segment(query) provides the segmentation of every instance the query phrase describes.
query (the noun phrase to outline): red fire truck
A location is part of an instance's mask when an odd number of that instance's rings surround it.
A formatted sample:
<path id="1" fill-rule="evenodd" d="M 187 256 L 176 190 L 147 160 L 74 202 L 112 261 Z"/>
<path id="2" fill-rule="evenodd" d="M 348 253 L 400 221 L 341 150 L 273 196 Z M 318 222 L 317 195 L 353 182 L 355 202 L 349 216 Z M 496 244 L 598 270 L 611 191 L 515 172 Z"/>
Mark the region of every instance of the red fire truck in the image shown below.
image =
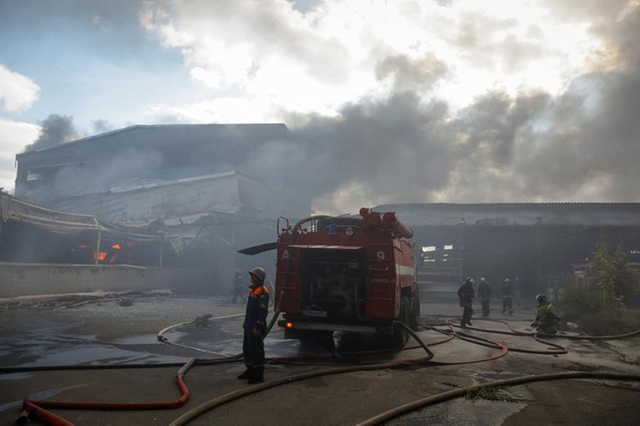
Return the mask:
<path id="1" fill-rule="evenodd" d="M 320 340 L 331 336 L 334 331 L 338 331 L 375 334 L 393 346 L 402 346 L 408 341 L 408 333 L 394 322 L 399 321 L 417 330 L 420 314 L 419 294 L 416 279 L 413 243 L 408 240 L 414 232 L 398 220 L 393 212 L 381 213 L 362 208 L 359 217 L 314 216 L 302 220 L 292 226 L 283 217 L 278 220 L 276 287 L 276 307 L 280 303 L 283 319 L 277 324 L 285 329 L 285 338 Z"/>

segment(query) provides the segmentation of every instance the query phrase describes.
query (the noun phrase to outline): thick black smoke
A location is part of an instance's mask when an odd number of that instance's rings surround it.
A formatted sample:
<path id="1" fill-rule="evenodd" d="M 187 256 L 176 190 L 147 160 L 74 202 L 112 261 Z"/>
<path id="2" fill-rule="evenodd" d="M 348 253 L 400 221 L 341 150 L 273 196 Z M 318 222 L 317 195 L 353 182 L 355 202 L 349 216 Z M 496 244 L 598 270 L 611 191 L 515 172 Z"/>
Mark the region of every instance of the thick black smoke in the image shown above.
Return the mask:
<path id="1" fill-rule="evenodd" d="M 50 114 L 41 124 L 40 136 L 38 138 L 35 142 L 25 147 L 25 152 L 34 151 L 53 147 L 82 137 L 83 135 L 76 131 L 73 122 L 73 117 L 55 114 Z"/>
<path id="2" fill-rule="evenodd" d="M 267 141 L 234 157 L 215 156 L 215 162 L 228 161 L 235 169 L 288 190 L 305 194 L 314 199 L 313 210 L 332 213 L 355 212 L 359 206 L 388 203 L 447 202 L 631 201 L 640 201 L 637 183 L 640 179 L 640 116 L 640 55 L 633 42 L 640 36 L 640 6 L 615 1 L 617 11 L 591 19 L 598 24 L 592 28 L 606 44 L 601 57 L 595 58 L 590 71 L 575 79 L 560 96 L 542 92 L 523 92 L 514 96 L 498 91 L 487 92 L 462 111 L 454 111 L 446 100 L 432 96 L 432 89 L 449 71 L 436 57 L 426 57 L 417 61 L 394 55 L 378 63 L 373 73 L 381 80 L 393 79 L 394 92 L 385 98 L 367 99 L 345 106 L 336 117 L 289 115 L 285 121 L 291 129 L 290 139 Z M 587 10 L 600 11 L 599 2 L 589 2 Z M 141 158 L 155 158 L 153 153 L 141 153 Z M 191 152 L 193 158 L 204 158 L 203 153 Z M 108 167 L 105 160 L 105 170 L 120 170 L 120 167 Z M 568 19 L 575 16 L 567 10 Z M 148 169 L 155 169 L 156 160 Z"/>
<path id="3" fill-rule="evenodd" d="M 432 192 L 446 186 L 450 169 L 455 157 L 453 128 L 447 123 L 448 111 L 446 104 L 437 101 L 423 104 L 414 92 L 398 93 L 383 101 L 347 106 L 338 118 L 326 118 L 314 117 L 302 128 L 293 130 L 293 137 L 302 151 L 297 156 L 298 162 L 293 162 L 289 181 L 299 191 L 307 191 L 324 205 L 341 205 L 366 202 L 373 203 L 390 202 L 401 193 L 407 199 L 423 200 L 431 197 Z"/>
<path id="4" fill-rule="evenodd" d="M 290 172 L 289 182 L 296 190 L 308 192 L 315 200 L 314 209 L 318 211 L 354 211 L 360 203 L 466 202 L 615 201 L 640 201 L 638 186 L 640 175 L 640 51 L 632 47 L 640 34 L 640 6 L 627 3 L 610 20 L 600 19 L 594 29 L 608 45 L 605 53 L 593 63 L 592 70 L 575 79 L 563 94 L 556 97 L 544 92 L 523 92 L 513 97 L 500 91 L 487 93 L 462 111 L 452 112 L 446 100 L 429 97 L 429 88 L 446 75 L 446 69 L 435 60 L 421 61 L 432 66 L 421 68 L 401 57 L 392 57 L 380 63 L 376 69 L 378 78 L 394 78 L 397 91 L 386 99 L 368 100 L 345 107 L 337 118 L 293 116 L 288 122 L 301 123 L 293 129 L 295 144 L 267 144 L 258 157 L 270 168 L 279 167 Z"/>

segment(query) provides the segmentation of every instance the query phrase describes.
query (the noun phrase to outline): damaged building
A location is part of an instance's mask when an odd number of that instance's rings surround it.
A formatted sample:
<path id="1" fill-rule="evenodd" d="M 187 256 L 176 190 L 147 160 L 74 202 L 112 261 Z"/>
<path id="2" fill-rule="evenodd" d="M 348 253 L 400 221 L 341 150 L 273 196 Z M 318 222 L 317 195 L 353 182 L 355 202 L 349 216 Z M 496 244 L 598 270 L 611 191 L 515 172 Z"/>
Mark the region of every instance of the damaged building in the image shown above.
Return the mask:
<path id="1" fill-rule="evenodd" d="M 199 271 L 183 268 L 163 268 L 163 256 L 172 257 L 171 246 L 166 237 L 146 229 L 133 229 L 109 223 L 94 216 L 58 212 L 19 200 L 5 193 L 0 192 L 0 285 L 0 298 L 52 294 L 98 291 L 153 290 L 159 288 L 173 288 L 177 277 L 186 277 L 197 282 Z"/>
<path id="2" fill-rule="evenodd" d="M 18 154 L 15 198 L 3 194 L 2 227 L 0 231 L 0 266 L 4 272 L 12 265 L 79 265 L 92 270 L 131 267 L 157 271 L 191 271 L 178 276 L 172 289 L 228 294 L 234 270 L 262 265 L 272 277 L 275 267 L 273 252 L 250 257 L 239 255 L 237 250 L 274 241 L 277 217 L 300 218 L 310 215 L 311 195 L 291 192 L 286 171 L 275 162 L 274 145 L 295 144 L 285 124 L 256 124 L 234 125 L 208 124 L 204 125 L 138 125 L 74 141 L 46 149 Z M 461 280 L 467 276 L 487 278 L 497 293 L 504 278 L 512 278 L 526 297 L 555 288 L 562 278 L 585 270 L 600 234 L 606 233 L 615 247 L 620 246 L 636 263 L 640 258 L 640 203 L 500 203 L 492 204 L 394 204 L 374 207 L 378 211 L 393 211 L 415 231 L 419 281 L 424 300 L 453 297 Z M 24 268 L 2 280 L 23 276 Z"/>
<path id="3" fill-rule="evenodd" d="M 583 278 L 598 240 L 603 233 L 607 235 L 613 247 L 621 247 L 631 262 L 640 262 L 640 203 L 493 203 L 489 204 L 394 204 L 375 207 L 375 211 L 395 211 L 399 217 L 414 230 L 418 263 L 418 278 L 423 300 L 457 298 L 456 291 L 464 277 L 485 278 L 492 285 L 495 296 L 499 297 L 502 281 L 508 277 L 518 286 L 522 296 L 532 298 L 538 293 L 554 293 L 567 277 Z"/>
<path id="4" fill-rule="evenodd" d="M 197 272 L 182 280 L 183 289 L 224 294 L 228 292 L 235 267 L 245 270 L 256 263 L 263 264 L 268 271 L 276 266 L 270 256 L 249 259 L 237 254 L 237 249 L 274 240 L 276 219 L 280 216 L 303 217 L 310 213 L 310 199 L 304 194 L 294 194 L 286 190 L 287 181 L 280 170 L 270 169 L 263 159 L 270 143 L 289 140 L 289 132 L 285 124 L 245 124 L 237 125 L 208 124 L 204 125 L 138 125 L 74 141 L 43 150 L 21 153 L 16 156 L 18 167 L 14 197 L 4 197 L 12 207 L 3 212 L 0 257 L 4 265 L 11 263 L 31 264 L 130 265 L 144 268 L 187 269 Z M 55 218 L 52 222 L 28 221 L 13 212 L 28 207 L 46 217 L 49 211 Z M 83 223 L 82 227 L 56 232 L 53 228 L 70 221 Z M 115 232 L 130 236 L 122 241 L 112 237 Z"/>

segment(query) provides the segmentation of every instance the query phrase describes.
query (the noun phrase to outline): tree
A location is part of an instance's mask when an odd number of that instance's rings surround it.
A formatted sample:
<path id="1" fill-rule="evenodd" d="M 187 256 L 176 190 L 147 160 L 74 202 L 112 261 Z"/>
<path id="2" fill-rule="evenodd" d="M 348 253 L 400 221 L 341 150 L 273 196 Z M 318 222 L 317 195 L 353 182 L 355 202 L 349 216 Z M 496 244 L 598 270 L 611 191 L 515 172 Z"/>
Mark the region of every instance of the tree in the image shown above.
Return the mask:
<path id="1" fill-rule="evenodd" d="M 638 291 L 638 277 L 635 271 L 628 266 L 628 260 L 626 255 L 619 247 L 615 250 L 612 249 L 610 242 L 606 234 L 602 234 L 596 247 L 590 272 L 591 277 L 595 280 L 600 291 L 603 305 L 607 307 L 622 307 L 627 306 L 628 302 Z"/>

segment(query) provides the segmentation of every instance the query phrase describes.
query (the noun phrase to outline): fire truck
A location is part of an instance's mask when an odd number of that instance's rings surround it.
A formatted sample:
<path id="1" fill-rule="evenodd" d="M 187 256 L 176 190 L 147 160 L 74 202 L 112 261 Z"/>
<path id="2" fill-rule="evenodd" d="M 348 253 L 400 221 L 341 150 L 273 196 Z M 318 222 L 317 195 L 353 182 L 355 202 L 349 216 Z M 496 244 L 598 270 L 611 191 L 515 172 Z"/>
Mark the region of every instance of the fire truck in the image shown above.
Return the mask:
<path id="1" fill-rule="evenodd" d="M 395 212 L 378 213 L 362 207 L 359 217 L 311 216 L 291 226 L 286 218 L 278 218 L 278 228 L 275 298 L 276 306 L 280 306 L 283 317 L 277 324 L 285 329 L 285 338 L 316 341 L 332 336 L 334 331 L 376 334 L 377 338 L 397 347 L 403 347 L 410 336 L 397 322 L 401 322 L 417 331 L 420 314 L 420 304 L 412 240 L 413 231 L 396 218 Z"/>

